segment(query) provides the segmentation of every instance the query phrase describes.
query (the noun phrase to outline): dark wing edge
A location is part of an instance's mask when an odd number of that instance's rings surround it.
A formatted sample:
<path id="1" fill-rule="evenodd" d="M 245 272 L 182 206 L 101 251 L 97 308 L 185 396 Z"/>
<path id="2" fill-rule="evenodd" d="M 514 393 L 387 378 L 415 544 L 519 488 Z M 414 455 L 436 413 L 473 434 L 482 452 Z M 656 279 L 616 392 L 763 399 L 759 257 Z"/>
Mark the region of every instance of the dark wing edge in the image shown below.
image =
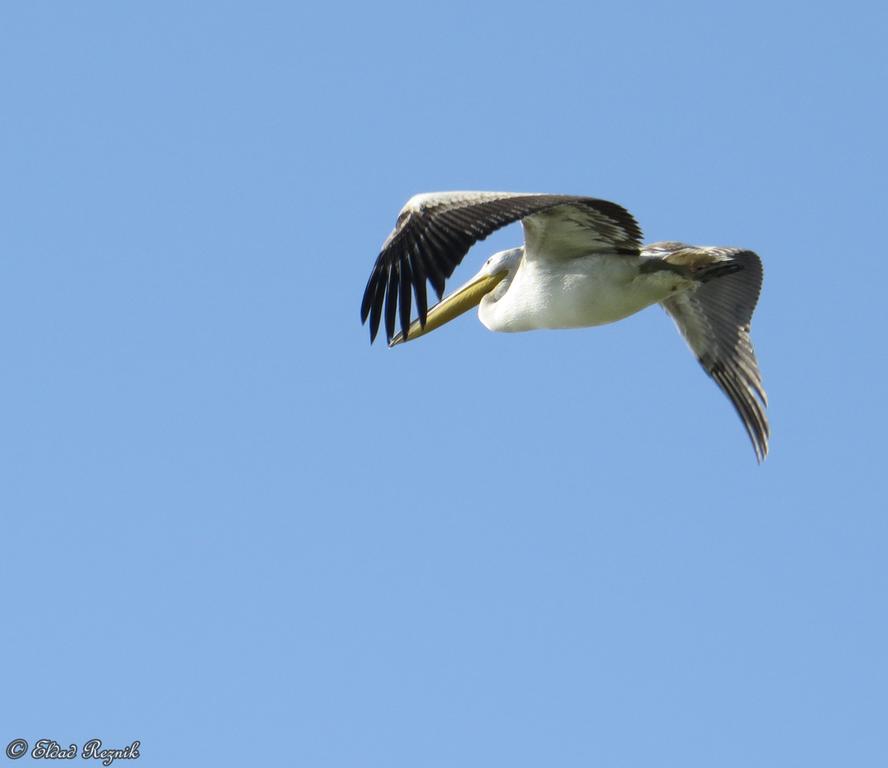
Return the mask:
<path id="1" fill-rule="evenodd" d="M 428 307 L 426 281 L 432 286 L 439 299 L 443 296 L 445 283 L 473 245 L 503 227 L 533 214 L 564 204 L 579 204 L 589 206 L 610 220 L 626 234 L 626 239 L 640 243 L 641 231 L 636 221 L 628 211 L 616 203 L 589 197 L 562 195 L 478 192 L 474 193 L 437 193 L 413 197 L 402 211 L 395 229 L 386 240 L 374 265 L 364 293 L 361 308 L 362 324 L 369 320 L 371 344 L 384 318 L 387 340 L 391 340 L 395 333 L 396 315 L 405 336 L 409 327 L 412 308 L 411 288 L 421 326 L 425 325 Z"/>
<path id="2" fill-rule="evenodd" d="M 723 249 L 743 269 L 722 276 L 705 283 L 691 293 L 681 294 L 663 301 L 662 305 L 674 321 L 703 368 L 730 400 L 740 418 L 751 441 L 759 464 L 766 458 L 769 447 L 770 429 L 765 410 L 768 404 L 750 334 L 750 323 L 761 289 L 763 272 L 761 262 L 756 253 L 746 250 Z"/>

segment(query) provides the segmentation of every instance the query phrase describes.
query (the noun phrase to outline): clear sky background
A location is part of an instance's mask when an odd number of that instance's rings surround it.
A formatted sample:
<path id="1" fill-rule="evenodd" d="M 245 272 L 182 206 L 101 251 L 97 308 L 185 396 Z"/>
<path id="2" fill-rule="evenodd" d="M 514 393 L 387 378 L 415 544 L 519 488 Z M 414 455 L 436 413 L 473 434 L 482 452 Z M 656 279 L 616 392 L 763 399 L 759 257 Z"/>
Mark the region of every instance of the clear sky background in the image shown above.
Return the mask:
<path id="1" fill-rule="evenodd" d="M 497 766 L 703 767 L 888 766 L 888 530 L 886 464 L 886 14 L 884 3 L 390 3 L 154 2 L 5 2 L 0 11 L 0 585 L 2 597 L 0 740 L 143 743 L 138 766 L 257 765 L 403 768 Z M 752 331 L 771 402 L 772 453 L 760 467 L 736 415 L 657 306 L 610 328 L 492 335 L 471 314 L 423 340 L 394 350 L 369 344 L 358 306 L 374 257 L 409 195 L 437 189 L 497 189 L 588 194 L 620 202 L 636 215 L 648 239 L 745 246 L 762 255 L 766 281 Z M 515 226 L 476 247 L 454 281 L 472 275 L 486 255 L 521 241 Z"/>

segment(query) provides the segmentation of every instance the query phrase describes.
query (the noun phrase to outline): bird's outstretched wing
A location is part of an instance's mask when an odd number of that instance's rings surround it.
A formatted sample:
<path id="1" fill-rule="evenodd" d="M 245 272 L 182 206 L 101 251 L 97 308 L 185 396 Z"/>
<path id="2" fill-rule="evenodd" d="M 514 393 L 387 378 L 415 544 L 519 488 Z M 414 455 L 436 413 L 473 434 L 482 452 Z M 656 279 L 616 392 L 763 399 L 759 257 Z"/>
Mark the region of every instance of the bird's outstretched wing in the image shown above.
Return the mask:
<path id="1" fill-rule="evenodd" d="M 467 191 L 420 194 L 411 198 L 401 211 L 395 228 L 386 240 L 376 261 L 364 294 L 361 310 L 362 323 L 369 319 L 371 341 L 376 337 L 384 311 L 387 340 L 394 336 L 397 313 L 402 331 L 406 335 L 409 326 L 412 306 L 411 289 L 415 299 L 420 323 L 424 326 L 428 308 L 426 288 L 427 280 L 441 299 L 446 282 L 473 244 L 506 225 L 556 207 L 568 205 L 581 210 L 574 217 L 593 229 L 600 239 L 627 243 L 636 249 L 642 235 L 631 213 L 615 203 L 590 197 L 542 194 Z"/>
<path id="2" fill-rule="evenodd" d="M 760 293 L 763 272 L 760 258 L 753 251 L 725 248 L 712 250 L 742 265 L 742 269 L 704 283 L 692 292 L 679 294 L 663 301 L 663 305 L 703 367 L 732 402 L 741 419 L 752 442 L 759 463 L 767 456 L 770 430 L 765 411 L 767 399 L 750 336 L 750 321 Z"/>

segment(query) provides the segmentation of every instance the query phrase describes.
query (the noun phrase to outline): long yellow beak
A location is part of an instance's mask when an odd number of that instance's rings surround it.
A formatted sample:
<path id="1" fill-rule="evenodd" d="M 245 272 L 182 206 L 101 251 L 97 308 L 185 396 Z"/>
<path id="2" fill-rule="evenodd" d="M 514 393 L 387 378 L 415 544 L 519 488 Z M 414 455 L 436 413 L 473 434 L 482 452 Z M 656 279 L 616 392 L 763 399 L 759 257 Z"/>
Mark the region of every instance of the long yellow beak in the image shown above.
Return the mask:
<path id="1" fill-rule="evenodd" d="M 435 305 L 428 311 L 425 326 L 421 326 L 418 319 L 413 321 L 409 327 L 406 337 L 399 331 L 389 343 L 389 347 L 407 341 L 413 340 L 436 329 L 478 305 L 484 296 L 488 293 L 508 274 L 507 269 L 499 272 L 474 278 Z"/>

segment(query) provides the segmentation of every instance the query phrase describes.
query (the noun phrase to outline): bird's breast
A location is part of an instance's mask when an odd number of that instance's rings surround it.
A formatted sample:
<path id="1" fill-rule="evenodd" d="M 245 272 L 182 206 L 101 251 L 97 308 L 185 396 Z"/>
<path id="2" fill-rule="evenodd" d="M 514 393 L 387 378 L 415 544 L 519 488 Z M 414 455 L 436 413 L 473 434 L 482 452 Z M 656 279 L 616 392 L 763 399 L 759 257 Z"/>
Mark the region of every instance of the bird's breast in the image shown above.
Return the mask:
<path id="1" fill-rule="evenodd" d="M 504 295 L 496 301 L 483 301 L 479 310 L 480 320 L 491 330 L 504 332 L 593 326 L 615 322 L 665 298 L 680 287 L 676 284 L 679 279 L 659 273 L 640 274 L 640 259 L 621 255 L 598 254 L 564 261 L 535 260 L 522 262 Z"/>

